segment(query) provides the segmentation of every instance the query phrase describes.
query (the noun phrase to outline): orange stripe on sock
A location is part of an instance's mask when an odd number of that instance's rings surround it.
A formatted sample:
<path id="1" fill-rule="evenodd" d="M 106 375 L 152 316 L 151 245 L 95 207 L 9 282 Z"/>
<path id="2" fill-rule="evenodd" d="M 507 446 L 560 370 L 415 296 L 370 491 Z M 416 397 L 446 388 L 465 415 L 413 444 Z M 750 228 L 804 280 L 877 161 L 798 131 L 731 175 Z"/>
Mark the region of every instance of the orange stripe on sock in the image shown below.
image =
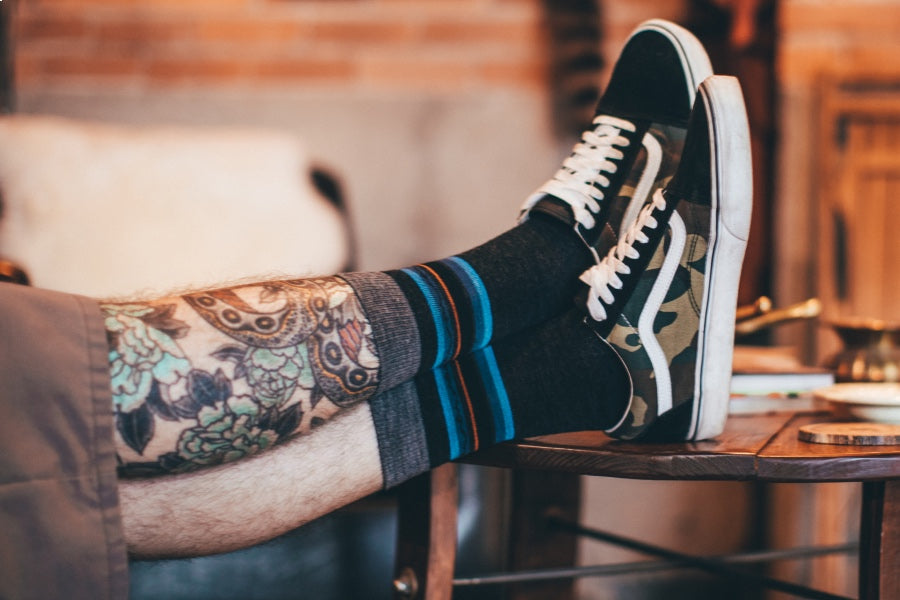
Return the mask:
<path id="1" fill-rule="evenodd" d="M 473 437 L 473 445 L 472 452 L 478 450 L 479 446 L 479 439 L 478 432 L 475 420 L 474 409 L 472 403 L 461 369 L 459 362 L 454 361 L 453 363 L 468 410 L 470 423 Z"/>
<path id="2" fill-rule="evenodd" d="M 429 272 L 437 281 L 443 290 L 452 310 L 456 335 L 456 343 L 455 350 L 451 358 L 455 358 L 458 357 L 461 351 L 461 326 L 457 308 L 450 292 L 447 286 L 440 276 L 431 268 L 424 264 L 420 264 L 420 266 Z"/>

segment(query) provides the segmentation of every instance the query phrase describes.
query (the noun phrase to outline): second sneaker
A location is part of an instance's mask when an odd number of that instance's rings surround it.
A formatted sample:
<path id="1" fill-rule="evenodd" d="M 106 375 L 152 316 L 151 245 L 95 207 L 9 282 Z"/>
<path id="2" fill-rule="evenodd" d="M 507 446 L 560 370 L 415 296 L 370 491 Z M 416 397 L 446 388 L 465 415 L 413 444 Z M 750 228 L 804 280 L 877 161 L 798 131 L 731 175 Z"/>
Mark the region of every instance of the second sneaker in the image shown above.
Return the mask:
<path id="1" fill-rule="evenodd" d="M 589 308 L 596 327 L 621 358 L 630 374 L 633 392 L 630 409 L 619 424 L 606 432 L 621 439 L 692 440 L 714 437 L 722 431 L 727 415 L 738 281 L 750 223 L 752 192 L 749 134 L 741 89 L 736 78 L 713 76 L 702 83 L 694 106 L 682 156 L 675 175 L 644 209 L 635 226 L 601 262 L 581 278 L 590 286 Z"/>

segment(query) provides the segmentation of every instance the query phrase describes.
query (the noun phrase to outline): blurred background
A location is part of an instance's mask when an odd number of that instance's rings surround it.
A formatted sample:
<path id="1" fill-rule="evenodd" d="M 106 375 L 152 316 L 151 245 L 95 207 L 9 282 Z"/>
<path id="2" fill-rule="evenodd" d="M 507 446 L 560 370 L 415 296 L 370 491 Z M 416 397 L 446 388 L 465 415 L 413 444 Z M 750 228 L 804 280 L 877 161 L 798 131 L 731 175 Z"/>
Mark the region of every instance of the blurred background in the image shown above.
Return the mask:
<path id="1" fill-rule="evenodd" d="M 481 242 L 512 225 L 522 200 L 553 173 L 593 111 L 616 55 L 631 30 L 645 18 L 667 18 L 688 27 L 706 44 L 717 72 L 739 76 L 746 96 L 754 147 L 754 222 L 741 284 L 742 304 L 768 294 L 780 307 L 812 297 L 822 298 L 825 316 L 900 320 L 900 285 L 893 266 L 900 257 L 900 238 L 890 231 L 900 213 L 900 1 L 881 0 L 0 0 L 4 27 L 0 96 L 7 113 L 58 116 L 117 125 L 264 128 L 297 136 L 311 165 L 329 172 L 344 192 L 355 237 L 356 267 L 364 270 L 391 268 L 447 255 Z M 799 543 L 842 540 L 854 534 L 857 498 L 856 488 L 657 483 L 593 479 L 583 483 L 584 521 L 699 552 L 720 552 L 772 542 Z M 836 337 L 820 322 L 804 321 L 780 327 L 761 341 L 792 345 L 807 362 L 819 363 L 839 346 Z M 673 589 L 670 574 L 639 579 L 585 580 L 577 588 L 583 598 L 656 597 L 652 589 Z M 788 567 L 797 578 L 842 593 L 854 593 L 853 561 L 825 559 Z M 579 549 L 581 562 L 628 559 L 634 555 L 587 543 Z M 472 477 L 503 496 L 502 475 Z M 828 533 L 812 528 L 813 512 L 833 525 Z M 686 593 L 703 589 L 691 578 Z"/>

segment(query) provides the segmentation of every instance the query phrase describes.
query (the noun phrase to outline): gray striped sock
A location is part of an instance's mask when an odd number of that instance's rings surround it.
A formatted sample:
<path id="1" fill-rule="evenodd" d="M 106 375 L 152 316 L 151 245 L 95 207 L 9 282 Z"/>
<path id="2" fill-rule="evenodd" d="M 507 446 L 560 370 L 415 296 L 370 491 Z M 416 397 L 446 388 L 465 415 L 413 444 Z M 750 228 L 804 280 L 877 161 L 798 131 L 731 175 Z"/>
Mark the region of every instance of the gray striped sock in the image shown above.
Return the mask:
<path id="1" fill-rule="evenodd" d="M 393 487 L 429 469 L 430 465 L 427 441 L 421 415 L 419 398 L 414 381 L 409 381 L 388 391 L 375 396 L 369 401 L 377 437 L 385 489 Z"/>
<path id="2" fill-rule="evenodd" d="M 419 370 L 421 358 L 419 330 L 407 299 L 392 277 L 380 272 L 368 272 L 366 273 L 348 273 L 340 275 L 355 291 L 371 325 L 375 344 L 378 352 L 380 367 L 378 393 L 383 393 L 414 377 Z"/>
<path id="3" fill-rule="evenodd" d="M 413 379 L 420 367 L 421 357 L 419 331 L 406 297 L 393 279 L 383 272 L 341 274 L 342 278 L 354 289 L 370 322 L 380 362 L 379 384 L 377 393 L 369 402 L 377 437 L 385 490 L 429 469 L 429 459 L 424 427 L 422 423 L 418 397 Z"/>

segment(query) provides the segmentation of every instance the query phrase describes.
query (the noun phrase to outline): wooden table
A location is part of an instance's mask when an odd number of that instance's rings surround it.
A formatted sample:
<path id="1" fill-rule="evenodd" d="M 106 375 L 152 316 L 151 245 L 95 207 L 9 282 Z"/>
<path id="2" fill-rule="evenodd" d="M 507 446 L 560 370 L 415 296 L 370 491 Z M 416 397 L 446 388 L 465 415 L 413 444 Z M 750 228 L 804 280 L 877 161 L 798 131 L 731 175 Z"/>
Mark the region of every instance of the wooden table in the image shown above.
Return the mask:
<path id="1" fill-rule="evenodd" d="M 543 437 L 496 446 L 467 458 L 466 462 L 518 470 L 656 480 L 751 480 L 775 482 L 863 482 L 861 525 L 859 587 L 860 599 L 900 599 L 900 446 L 850 446 L 808 443 L 798 440 L 798 428 L 804 425 L 836 419 L 830 412 L 786 412 L 730 416 L 725 432 L 714 440 L 677 444 L 624 443 L 593 431 Z M 450 598 L 455 556 L 456 522 L 456 466 L 446 465 L 408 483 L 401 493 L 396 588 L 416 588 L 419 598 L 437 599 Z M 514 493 L 514 504 L 530 493 L 553 495 L 570 493 L 563 487 Z M 412 597 L 399 592 L 397 598 Z"/>

